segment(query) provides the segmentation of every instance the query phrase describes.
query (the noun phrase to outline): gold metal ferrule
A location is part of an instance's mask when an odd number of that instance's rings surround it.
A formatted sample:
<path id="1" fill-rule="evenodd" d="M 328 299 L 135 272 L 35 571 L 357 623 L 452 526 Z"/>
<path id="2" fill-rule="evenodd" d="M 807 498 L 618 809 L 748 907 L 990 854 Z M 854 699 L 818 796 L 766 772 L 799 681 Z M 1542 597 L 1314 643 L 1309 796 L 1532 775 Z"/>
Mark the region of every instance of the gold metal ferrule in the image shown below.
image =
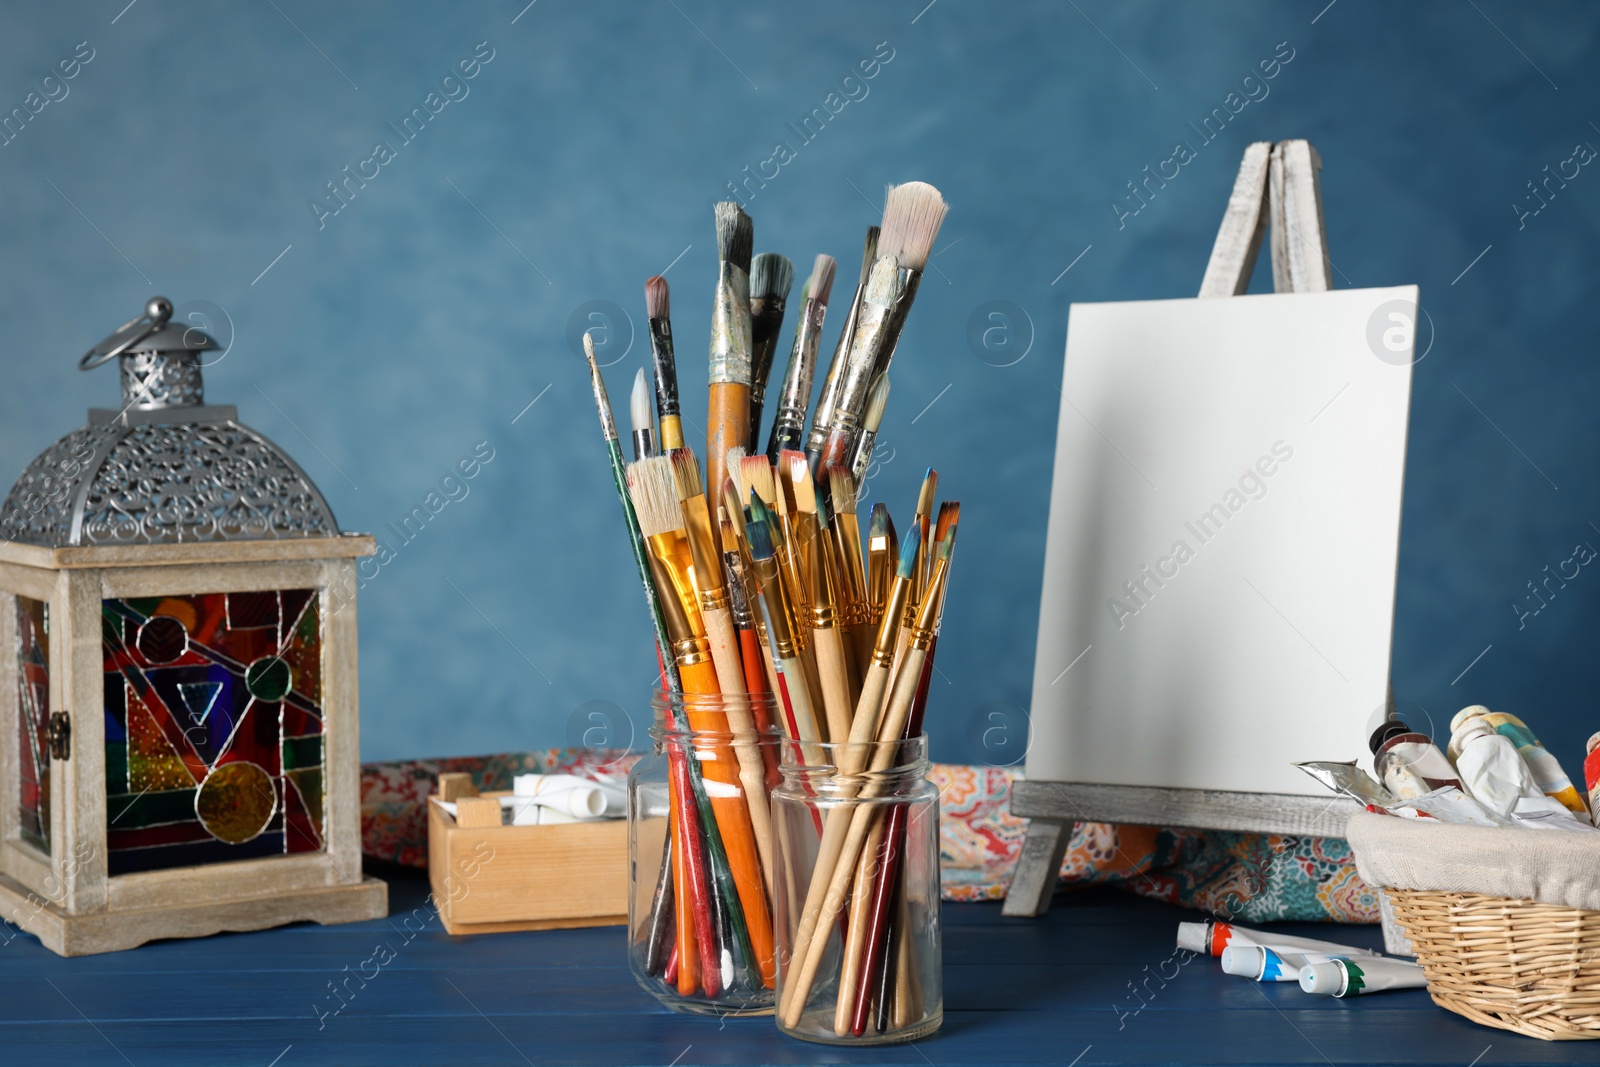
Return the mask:
<path id="1" fill-rule="evenodd" d="M 888 600 L 880 621 L 872 655 L 872 663 L 883 668 L 892 667 L 896 648 L 898 633 L 910 596 L 911 578 L 903 578 L 896 574 L 892 583 Z"/>
<path id="2" fill-rule="evenodd" d="M 723 579 L 721 560 L 713 546 L 710 515 L 704 494 L 697 494 L 682 501 L 693 567 L 690 576 L 701 610 L 716 610 L 729 607 L 729 599 Z"/>
<path id="3" fill-rule="evenodd" d="M 936 560 L 932 577 L 917 609 L 917 617 L 911 633 L 911 647 L 925 652 L 930 646 L 937 632 L 949 567 L 949 556 Z"/>
<path id="4" fill-rule="evenodd" d="M 830 563 L 831 553 L 825 544 L 819 542 L 813 547 L 811 569 L 811 616 L 812 628 L 818 630 L 833 629 L 838 621 L 836 617 L 832 567 Z"/>
<path id="5" fill-rule="evenodd" d="M 671 531 L 646 537 L 651 550 L 651 560 L 661 601 L 668 600 L 667 591 L 673 593 L 690 636 L 703 639 L 706 633 L 699 606 L 699 598 L 694 583 L 694 564 L 688 540 L 683 531 Z M 669 616 L 669 634 L 676 645 L 681 638 L 671 630 Z"/>
<path id="6" fill-rule="evenodd" d="M 751 324 L 748 276 L 743 269 L 727 261 L 722 261 L 714 301 L 708 374 L 709 384 L 752 384 L 751 356 L 753 347 Z"/>
<path id="7" fill-rule="evenodd" d="M 787 615 L 788 609 L 776 560 L 770 558 L 765 560 L 754 560 L 753 565 L 761 585 L 766 603 L 766 615 L 768 622 L 770 647 L 779 659 L 793 659 L 797 651 Z"/>

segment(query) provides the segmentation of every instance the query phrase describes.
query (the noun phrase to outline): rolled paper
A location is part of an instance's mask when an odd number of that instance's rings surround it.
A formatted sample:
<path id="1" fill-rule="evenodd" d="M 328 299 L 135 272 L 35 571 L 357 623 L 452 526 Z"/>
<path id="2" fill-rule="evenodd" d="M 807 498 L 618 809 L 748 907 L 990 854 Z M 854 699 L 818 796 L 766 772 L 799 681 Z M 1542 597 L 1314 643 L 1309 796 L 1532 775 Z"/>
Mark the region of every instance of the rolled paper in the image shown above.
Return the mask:
<path id="1" fill-rule="evenodd" d="M 571 775 L 524 774 L 516 776 L 513 783 L 515 798 L 558 811 L 577 819 L 620 818 L 626 816 L 626 797 L 624 792 L 613 785 Z"/>

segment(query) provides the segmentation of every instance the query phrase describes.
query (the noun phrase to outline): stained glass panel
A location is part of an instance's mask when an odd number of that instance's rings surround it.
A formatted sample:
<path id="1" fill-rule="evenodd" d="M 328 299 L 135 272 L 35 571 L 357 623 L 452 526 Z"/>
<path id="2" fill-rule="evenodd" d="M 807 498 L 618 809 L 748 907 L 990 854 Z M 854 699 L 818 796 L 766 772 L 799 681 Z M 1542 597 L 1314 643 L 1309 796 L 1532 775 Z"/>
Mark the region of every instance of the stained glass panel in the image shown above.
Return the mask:
<path id="1" fill-rule="evenodd" d="M 117 874 L 317 850 L 323 849 L 323 725 L 320 684 L 321 631 L 315 589 L 103 600 L 109 874 Z"/>
<path id="2" fill-rule="evenodd" d="M 17 694 L 20 766 L 20 825 L 22 837 L 47 853 L 50 849 L 49 662 L 49 605 L 43 602 L 19 596 L 15 600 L 17 636 Z"/>

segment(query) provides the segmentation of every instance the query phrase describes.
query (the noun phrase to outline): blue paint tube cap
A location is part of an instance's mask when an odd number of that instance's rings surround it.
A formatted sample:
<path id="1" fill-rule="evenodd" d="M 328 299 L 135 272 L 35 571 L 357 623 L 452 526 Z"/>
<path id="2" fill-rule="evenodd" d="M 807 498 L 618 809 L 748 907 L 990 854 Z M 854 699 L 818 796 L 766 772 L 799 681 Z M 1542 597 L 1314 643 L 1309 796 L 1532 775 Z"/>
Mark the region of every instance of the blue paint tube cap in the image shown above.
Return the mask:
<path id="1" fill-rule="evenodd" d="M 1338 996 L 1343 992 L 1346 982 L 1346 973 L 1342 965 L 1336 960 L 1309 964 L 1301 969 L 1299 981 L 1302 990 L 1309 993 Z"/>
<path id="2" fill-rule="evenodd" d="M 1252 945 L 1229 945 L 1222 951 L 1221 966 L 1224 973 L 1254 979 L 1261 977 L 1266 954 L 1262 948 Z"/>

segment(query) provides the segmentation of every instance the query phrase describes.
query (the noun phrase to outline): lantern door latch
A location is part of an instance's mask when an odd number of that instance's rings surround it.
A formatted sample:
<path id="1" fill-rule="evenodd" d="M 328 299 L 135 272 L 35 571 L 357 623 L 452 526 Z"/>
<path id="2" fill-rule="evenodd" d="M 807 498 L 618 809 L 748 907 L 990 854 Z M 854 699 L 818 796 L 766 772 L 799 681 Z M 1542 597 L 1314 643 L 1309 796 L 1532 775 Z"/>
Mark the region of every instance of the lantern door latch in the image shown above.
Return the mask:
<path id="1" fill-rule="evenodd" d="M 64 762 L 70 758 L 71 727 L 69 714 L 64 711 L 58 711 L 51 714 L 49 721 L 49 749 L 51 757 Z"/>

